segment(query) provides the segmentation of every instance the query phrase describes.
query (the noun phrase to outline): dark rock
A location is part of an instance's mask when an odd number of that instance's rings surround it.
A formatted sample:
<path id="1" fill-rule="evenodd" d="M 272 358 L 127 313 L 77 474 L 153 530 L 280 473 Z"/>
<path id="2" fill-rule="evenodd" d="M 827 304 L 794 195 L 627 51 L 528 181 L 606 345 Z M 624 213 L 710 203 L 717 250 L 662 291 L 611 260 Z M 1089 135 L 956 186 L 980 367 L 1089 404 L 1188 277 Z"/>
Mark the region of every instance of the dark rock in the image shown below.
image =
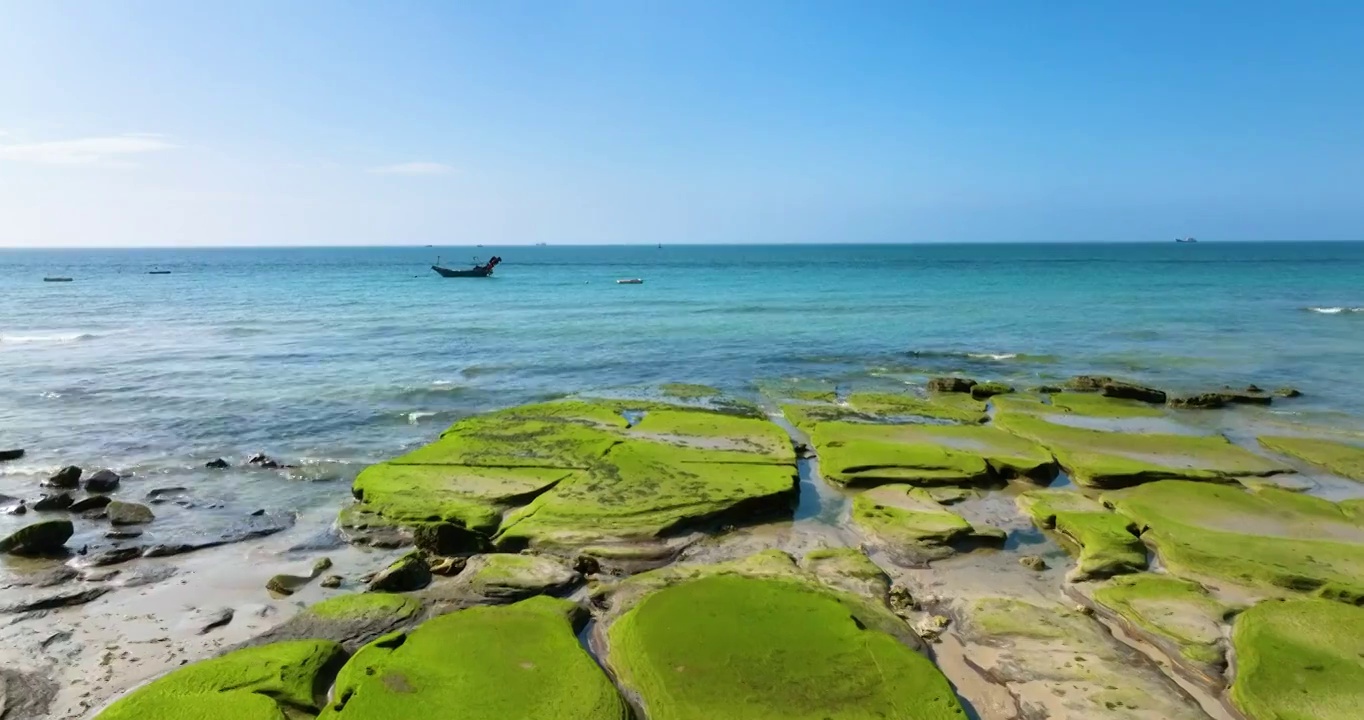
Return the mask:
<path id="1" fill-rule="evenodd" d="M 257 517 L 265 515 L 265 511 L 262 507 L 262 509 L 258 509 L 249 514 L 253 517 Z"/>
<path id="2" fill-rule="evenodd" d="M 247 464 L 259 467 L 265 469 L 278 469 L 282 467 L 281 464 L 263 453 L 256 453 L 248 458 Z"/>
<path id="3" fill-rule="evenodd" d="M 28 509 L 25 503 L 21 500 L 16 503 L 5 506 L 3 512 L 9 515 L 23 515 L 27 513 Z"/>
<path id="4" fill-rule="evenodd" d="M 1174 398 L 1169 401 L 1170 407 L 1185 409 L 1216 409 L 1225 407 L 1231 404 L 1268 405 L 1272 404 L 1272 397 L 1268 395 L 1247 393 L 1234 391 L 1220 391 L 1179 398 Z"/>
<path id="5" fill-rule="evenodd" d="M 113 529 L 105 532 L 104 537 L 111 539 L 131 539 L 139 537 L 143 534 L 142 530 L 134 528 L 122 528 L 118 529 Z"/>
<path id="6" fill-rule="evenodd" d="M 437 555 L 445 556 L 482 551 L 486 544 L 486 538 L 481 534 L 463 527 L 449 523 L 431 523 L 416 526 L 413 530 L 413 545 L 419 549 Z"/>
<path id="7" fill-rule="evenodd" d="M 429 566 L 422 553 L 414 551 L 405 555 L 377 574 L 370 582 L 370 589 L 374 591 L 395 592 L 404 592 L 418 590 L 427 586 L 432 581 L 432 574 Z"/>
<path id="8" fill-rule="evenodd" d="M 1255 394 L 1263 394 L 1265 391 L 1261 388 L 1251 383 L 1245 390 L 1246 393 Z"/>
<path id="9" fill-rule="evenodd" d="M 1032 392 L 1040 394 L 1054 394 L 1064 392 L 1065 388 L 1060 386 L 1050 385 L 1041 385 L 1031 389 Z"/>
<path id="10" fill-rule="evenodd" d="M 75 502 L 73 497 L 69 493 L 64 492 L 56 494 L 43 496 L 32 504 L 35 511 L 43 511 L 64 510 L 70 508 Z"/>
<path id="11" fill-rule="evenodd" d="M 1115 382 L 1113 378 L 1106 376 L 1100 376 L 1080 375 L 1069 379 L 1063 386 L 1068 390 L 1082 392 L 1098 392 L 1102 390 L 1104 386 Z"/>
<path id="12" fill-rule="evenodd" d="M 155 488 L 147 492 L 146 497 L 150 499 L 162 499 L 167 495 L 178 494 L 188 492 L 188 488 L 180 486 Z"/>
<path id="13" fill-rule="evenodd" d="M 587 575 L 597 574 L 601 572 L 601 567 L 598 559 L 589 555 L 578 555 L 573 562 L 573 569 L 580 574 Z"/>
<path id="14" fill-rule="evenodd" d="M 85 480 L 85 488 L 88 492 L 97 493 L 107 493 L 112 492 L 117 489 L 121 481 L 121 476 L 111 470 L 105 469 L 97 472 Z"/>
<path id="15" fill-rule="evenodd" d="M 75 502 L 67 508 L 74 513 L 83 513 L 92 510 L 103 509 L 111 503 L 111 499 L 105 495 L 92 495 Z"/>
<path id="16" fill-rule="evenodd" d="M 198 634 L 206 634 L 217 628 L 228 625 L 234 619 L 235 611 L 231 608 L 218 608 L 208 610 L 198 609 L 193 611 L 182 623 L 183 627 L 191 628 Z"/>
<path id="17" fill-rule="evenodd" d="M 17 613 L 60 608 L 86 604 L 106 594 L 112 590 L 108 587 L 97 586 L 82 588 L 64 588 L 56 591 L 34 595 L 19 600 L 0 609 L 0 612 L 11 613 Z"/>
<path id="18" fill-rule="evenodd" d="M 1006 384 L 995 382 L 987 382 L 985 383 L 979 383 L 971 387 L 970 392 L 973 398 L 979 400 L 984 400 L 997 395 L 1010 393 L 1014 392 L 1014 388 Z"/>
<path id="19" fill-rule="evenodd" d="M 976 380 L 956 377 L 938 377 L 930 380 L 926 388 L 931 392 L 950 393 L 969 393 L 977 383 Z"/>
<path id="20" fill-rule="evenodd" d="M 1299 397 L 1303 394 L 1295 388 L 1289 387 L 1283 387 L 1275 390 L 1274 394 L 1283 398 L 1295 398 Z"/>
<path id="21" fill-rule="evenodd" d="M 45 486 L 66 489 L 73 489 L 78 487 L 82 473 L 82 468 L 75 466 L 68 466 L 63 468 L 44 482 Z"/>
<path id="22" fill-rule="evenodd" d="M 1036 571 L 1043 571 L 1047 569 L 1048 565 L 1042 557 L 1034 555 L 1029 555 L 1019 558 L 1019 563 L 1029 569 Z"/>
<path id="23" fill-rule="evenodd" d="M 116 548 L 89 555 L 81 560 L 79 564 L 84 567 L 101 567 L 123 563 L 140 557 L 143 551 L 142 547 L 132 546 L 133 547 Z"/>
<path id="24" fill-rule="evenodd" d="M 11 461 L 21 459 L 25 454 L 25 449 L 9 449 L 7 450 L 0 450 L 0 462 L 5 461 Z"/>
<path id="25" fill-rule="evenodd" d="M 1167 394 L 1163 391 L 1130 383 L 1118 381 L 1111 381 L 1102 385 L 1099 391 L 1103 396 L 1112 398 L 1132 400 L 1154 404 L 1164 404 L 1167 400 Z"/>
<path id="26" fill-rule="evenodd" d="M 111 501 L 106 508 L 111 525 L 133 525 L 151 522 L 156 516 L 147 506 L 141 504 L 121 501 Z"/>
<path id="27" fill-rule="evenodd" d="M 65 544 L 72 536 L 74 529 L 71 520 L 46 520 L 22 528 L 0 542 L 0 552 L 37 555 L 58 554 L 65 551 Z"/>
<path id="28" fill-rule="evenodd" d="M 344 580 L 342 576 L 336 575 L 331 575 L 324 578 L 320 583 L 321 588 L 334 589 L 341 587 Z"/>
<path id="29" fill-rule="evenodd" d="M 204 467 L 211 469 L 225 469 L 230 467 L 230 465 L 224 458 L 218 458 L 208 462 Z"/>
<path id="30" fill-rule="evenodd" d="M 888 594 L 888 602 L 892 611 L 901 616 L 914 611 L 918 610 L 918 604 L 914 599 L 910 591 L 902 585 L 897 584 L 891 587 Z"/>

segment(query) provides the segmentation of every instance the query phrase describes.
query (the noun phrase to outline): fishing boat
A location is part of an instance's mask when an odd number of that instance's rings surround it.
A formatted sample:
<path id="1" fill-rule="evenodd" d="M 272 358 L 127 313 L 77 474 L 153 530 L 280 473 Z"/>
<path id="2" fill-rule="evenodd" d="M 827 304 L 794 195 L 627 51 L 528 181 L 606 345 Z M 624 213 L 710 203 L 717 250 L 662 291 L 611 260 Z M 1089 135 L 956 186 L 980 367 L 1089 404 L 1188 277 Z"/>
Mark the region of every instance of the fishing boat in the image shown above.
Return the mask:
<path id="1" fill-rule="evenodd" d="M 447 278 L 468 277 L 484 278 L 492 276 L 494 268 L 503 261 L 499 256 L 494 256 L 486 263 L 481 264 L 475 259 L 471 268 L 464 270 L 456 270 L 441 266 L 439 256 L 435 265 L 430 266 L 439 276 Z"/>
<path id="2" fill-rule="evenodd" d="M 1177 243 L 1195 243 L 1198 241 L 1193 237 L 1189 237 L 1187 238 L 1176 238 L 1175 241 Z"/>

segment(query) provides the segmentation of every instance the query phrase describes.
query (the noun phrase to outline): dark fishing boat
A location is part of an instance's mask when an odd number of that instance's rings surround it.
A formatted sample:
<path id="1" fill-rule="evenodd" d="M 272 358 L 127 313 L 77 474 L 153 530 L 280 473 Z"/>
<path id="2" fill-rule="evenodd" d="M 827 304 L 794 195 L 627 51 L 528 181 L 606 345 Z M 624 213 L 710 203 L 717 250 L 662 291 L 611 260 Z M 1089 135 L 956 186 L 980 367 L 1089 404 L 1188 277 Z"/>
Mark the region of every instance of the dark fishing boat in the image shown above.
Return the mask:
<path id="1" fill-rule="evenodd" d="M 465 270 L 457 270 L 444 267 L 440 265 L 440 258 L 437 259 L 437 264 L 431 266 L 436 273 L 445 278 L 468 277 L 488 277 L 492 276 L 494 268 L 503 261 L 499 256 L 493 256 L 486 264 L 479 264 L 476 259 L 473 268 Z"/>

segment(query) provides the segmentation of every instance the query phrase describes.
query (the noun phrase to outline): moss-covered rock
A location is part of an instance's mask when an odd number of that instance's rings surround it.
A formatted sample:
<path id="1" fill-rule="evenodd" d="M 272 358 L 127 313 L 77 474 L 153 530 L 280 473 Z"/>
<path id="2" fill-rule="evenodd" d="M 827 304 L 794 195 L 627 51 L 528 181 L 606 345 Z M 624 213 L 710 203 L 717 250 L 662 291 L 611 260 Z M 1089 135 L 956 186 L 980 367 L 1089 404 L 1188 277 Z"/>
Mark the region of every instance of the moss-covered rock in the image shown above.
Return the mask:
<path id="1" fill-rule="evenodd" d="M 1231 695 L 1234 704 L 1251 720 L 1355 720 L 1364 706 L 1364 609 L 1322 600 L 1309 599 L 1284 602 L 1264 602 L 1242 613 L 1236 620 L 1233 635 L 1237 664 Z"/>
<path id="2" fill-rule="evenodd" d="M 143 524 L 153 521 L 155 516 L 151 509 L 144 504 L 114 500 L 108 503 L 105 508 L 110 523 L 114 525 L 124 525 Z"/>
<path id="3" fill-rule="evenodd" d="M 1364 446 L 1337 441 L 1300 437 L 1278 436 L 1259 437 L 1259 444 L 1272 451 L 1300 459 L 1324 469 L 1334 474 L 1356 480 L 1364 481 Z"/>
<path id="4" fill-rule="evenodd" d="M 710 386 L 698 384 L 678 383 L 667 383 L 659 387 L 661 395 L 682 400 L 699 400 L 722 395 L 719 390 Z"/>
<path id="5" fill-rule="evenodd" d="M 65 551 L 65 544 L 74 533 L 74 525 L 69 519 L 41 521 L 22 528 L 0 541 L 0 552 L 24 555 L 35 555 L 58 554 Z"/>
<path id="6" fill-rule="evenodd" d="M 972 399 L 970 395 L 957 395 L 935 394 L 927 398 L 895 393 L 857 392 L 848 396 L 848 406 L 863 414 L 885 417 L 899 417 L 912 416 L 968 423 L 978 423 L 986 420 L 985 404 Z"/>
<path id="7" fill-rule="evenodd" d="M 1145 529 L 1142 538 L 1155 549 L 1164 565 L 1172 572 L 1194 578 L 1214 578 L 1274 593 L 1309 592 L 1354 603 L 1364 602 L 1364 518 L 1349 504 L 1337 504 L 1323 499 L 1264 486 L 1250 491 L 1234 486 L 1176 481 L 1164 481 L 1104 494 L 1104 501 Z"/>
<path id="8" fill-rule="evenodd" d="M 1003 541 L 1003 537 L 983 533 L 963 518 L 939 505 L 925 490 L 905 485 L 886 485 L 865 491 L 853 499 L 852 522 L 872 543 L 886 550 L 903 562 L 915 564 L 948 557 L 956 552 L 952 544 L 971 538 Z"/>
<path id="9" fill-rule="evenodd" d="M 1055 424 L 1029 413 L 1001 412 L 995 417 L 995 424 L 1003 429 L 1041 444 L 1051 452 L 1077 483 L 1092 487 L 1109 488 L 1124 487 L 1162 479 L 1179 479 L 1229 482 L 1241 477 L 1267 476 L 1292 471 L 1287 467 L 1237 446 L 1220 435 L 1209 436 L 1107 432 Z"/>
<path id="10" fill-rule="evenodd" d="M 946 720 L 966 717 L 948 682 L 926 657 L 862 619 L 833 593 L 796 582 L 738 575 L 714 575 L 667 587 L 643 598 L 610 627 L 608 663 L 626 687 L 638 693 L 649 717 L 658 720 L 706 720 L 723 717 L 824 720 L 833 717 L 853 719 L 894 717 L 909 720 Z"/>
<path id="11" fill-rule="evenodd" d="M 1005 597 L 985 597 L 968 602 L 960 611 L 959 622 L 954 624 L 966 643 L 967 658 L 993 681 L 1005 686 L 1021 706 L 1029 708 L 1031 717 L 1080 718 L 1099 720 L 1206 720 L 1206 716 L 1194 701 L 1139 653 L 1118 643 L 1095 618 L 1052 604 L 1043 605 Z"/>
<path id="12" fill-rule="evenodd" d="M 896 424 L 891 425 L 830 421 L 816 424 L 810 437 L 819 455 L 821 474 L 831 482 L 849 486 L 871 486 L 887 483 L 905 483 L 919 485 L 972 485 L 995 482 L 1011 477 L 1049 479 L 1055 476 L 1056 467 L 1052 455 L 1036 444 L 990 427 L 968 426 Z"/>
<path id="13" fill-rule="evenodd" d="M 1152 643 L 1166 653 L 1186 675 L 1215 691 L 1221 690 L 1226 663 L 1222 624 L 1234 609 L 1216 599 L 1201 584 L 1161 574 L 1142 573 L 1114 578 L 1096 587 L 1093 592 L 1093 600 L 1101 610 L 1118 619 L 1127 631 Z"/>
<path id="14" fill-rule="evenodd" d="M 408 633 L 385 636 L 358 651 L 338 675 L 332 701 L 318 720 L 398 720 L 451 715 L 474 720 L 581 718 L 585 720 L 626 720 L 630 710 L 601 669 L 582 648 L 574 634 L 575 604 L 539 596 L 513 605 L 467 609 L 430 620 Z"/>
<path id="15" fill-rule="evenodd" d="M 299 640 L 238 650 L 216 658 L 184 667 L 129 693 L 97 716 L 97 720 L 147 720 L 151 718 L 174 718 L 178 720 L 283 720 L 301 713 L 315 714 L 326 691 L 329 678 L 345 658 L 345 652 L 338 644 L 324 640 Z"/>
<path id="16" fill-rule="evenodd" d="M 369 592 L 337 596 L 309 606 L 305 612 L 319 618 L 329 620 L 348 620 L 367 619 L 379 617 L 405 619 L 412 617 L 421 607 L 420 602 L 409 596 L 400 594 L 377 592 Z"/>
<path id="17" fill-rule="evenodd" d="M 460 582 L 468 585 L 469 590 L 478 597 L 498 601 L 508 601 L 540 594 L 556 595 L 566 592 L 581 580 L 581 575 L 550 558 L 533 555 L 507 554 L 501 553 L 472 557 L 459 576 Z"/>
<path id="18" fill-rule="evenodd" d="M 947 393 L 970 393 L 977 383 L 974 379 L 947 376 L 949 377 L 937 377 L 933 378 L 928 382 L 927 387 L 930 392 Z"/>
<path id="19" fill-rule="evenodd" d="M 859 549 L 842 547 L 816 549 L 807 553 L 801 562 L 801 568 L 831 587 L 864 597 L 881 598 L 887 595 L 890 585 L 889 577 Z"/>
<path id="20" fill-rule="evenodd" d="M 312 605 L 248 643 L 252 646 L 291 640 L 310 639 L 326 639 L 340 644 L 348 651 L 353 651 L 381 636 L 407 627 L 415 622 L 423 606 L 422 601 L 409 595 L 380 592 L 366 592 L 340 595 Z"/>
<path id="21" fill-rule="evenodd" d="M 993 397 L 1014 392 L 1014 388 L 1004 383 L 998 382 L 986 382 L 976 384 L 971 388 L 970 393 L 973 399 L 980 400 L 985 400 Z"/>
<path id="22" fill-rule="evenodd" d="M 1033 490 L 1021 494 L 1017 500 L 1019 507 L 1041 528 L 1056 531 L 1070 541 L 1067 548 L 1078 548 L 1077 566 L 1067 577 L 1074 582 L 1145 570 L 1148 564 L 1146 548 L 1139 538 L 1134 524 L 1126 517 L 1110 512 L 1099 503 L 1077 492 L 1062 490 Z"/>

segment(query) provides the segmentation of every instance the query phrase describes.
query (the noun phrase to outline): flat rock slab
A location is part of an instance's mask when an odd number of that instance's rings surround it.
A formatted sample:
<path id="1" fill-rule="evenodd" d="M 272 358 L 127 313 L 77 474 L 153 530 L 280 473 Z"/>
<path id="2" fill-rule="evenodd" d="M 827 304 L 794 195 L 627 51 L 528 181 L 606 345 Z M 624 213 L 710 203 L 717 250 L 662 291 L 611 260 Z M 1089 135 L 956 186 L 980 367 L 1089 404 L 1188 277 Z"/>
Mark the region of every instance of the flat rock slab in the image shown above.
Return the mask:
<path id="1" fill-rule="evenodd" d="M 1270 487 L 1252 488 L 1179 481 L 1164 481 L 1104 494 L 1105 502 L 1146 530 L 1142 535 L 1170 572 L 1193 579 L 1213 579 L 1259 590 L 1268 596 L 1294 592 L 1313 593 L 1353 603 L 1364 602 L 1364 504 L 1357 500 L 1338 503 Z"/>
<path id="2" fill-rule="evenodd" d="M 1126 517 L 1111 512 L 1100 503 L 1075 490 L 1028 490 L 1017 497 L 1017 505 L 1042 529 L 1056 531 L 1070 542 L 1064 544 L 1068 550 L 1078 550 L 1077 566 L 1067 577 L 1076 582 L 1145 570 L 1148 566 L 1147 549 L 1139 538 L 1137 526 Z"/>
<path id="3" fill-rule="evenodd" d="M 1048 481 L 1056 475 L 1056 465 L 1052 454 L 1033 442 L 990 427 L 962 425 L 877 424 L 836 421 L 817 422 L 811 429 L 811 439 L 819 456 L 822 475 L 831 482 L 847 486 L 871 486 L 888 483 L 905 483 L 924 486 L 947 485 L 976 485 L 1000 482 L 1010 477 L 1027 477 Z"/>
<path id="4" fill-rule="evenodd" d="M 582 580 L 582 576 L 556 560 L 547 557 L 517 554 L 489 554 L 470 557 L 465 567 L 454 579 L 434 585 L 424 596 L 436 600 L 455 600 L 472 604 L 478 602 L 503 603 L 522 599 L 535 595 L 561 595 L 567 593 Z"/>
<path id="5" fill-rule="evenodd" d="M 578 608 L 566 601 L 537 597 L 513 605 L 473 608 L 431 619 L 410 632 L 387 635 L 359 650 L 338 675 L 332 701 L 318 720 L 430 717 L 433 710 L 451 711 L 468 720 L 559 720 L 566 717 L 587 720 L 627 720 L 631 712 L 608 678 L 577 641 L 573 619 Z"/>
<path id="6" fill-rule="evenodd" d="M 609 628 L 607 662 L 624 686 L 639 696 L 649 717 L 658 720 L 707 720 L 724 716 L 752 719 L 901 718 L 917 720 L 955 720 L 967 717 L 947 680 L 928 659 L 893 635 L 879 630 L 879 613 L 843 594 L 803 582 L 738 574 L 714 574 L 663 588 L 640 599 Z"/>
<path id="7" fill-rule="evenodd" d="M 1032 414 L 1017 412 L 1001 412 L 996 415 L 995 426 L 1038 443 L 1050 450 L 1076 483 L 1096 488 L 1120 488 L 1163 479 L 1179 479 L 1224 482 L 1232 482 L 1239 478 L 1265 476 L 1293 472 L 1287 466 L 1256 454 L 1232 443 L 1220 435 L 1184 435 L 1145 433 L 1109 432 L 1052 423 Z"/>
<path id="8" fill-rule="evenodd" d="M 1302 460 L 1340 476 L 1359 481 L 1364 481 L 1364 445 L 1329 440 L 1300 437 L 1278 436 L 1267 436 L 1259 438 L 1260 445 L 1272 451 Z"/>
<path id="9" fill-rule="evenodd" d="M 955 554 L 954 544 L 970 538 L 982 538 L 981 533 L 962 517 L 940 505 L 927 490 L 906 485 L 885 485 L 862 492 L 853 499 L 852 524 L 869 539 L 871 544 L 883 548 L 902 564 L 918 565 Z M 1005 539 L 1001 533 L 997 540 Z"/>
<path id="10" fill-rule="evenodd" d="M 967 645 L 966 658 L 985 678 L 1008 687 L 1027 717 L 1051 718 L 1057 720 L 1206 720 L 1207 716 L 1193 699 L 1137 652 L 1116 642 L 1096 619 L 1053 605 L 1040 605 L 1009 598 L 980 598 L 961 607 L 957 627 Z"/>
<path id="11" fill-rule="evenodd" d="M 1364 706 L 1364 609 L 1324 600 L 1309 599 L 1284 602 L 1268 601 L 1247 610 L 1237 618 L 1233 634 L 1237 663 L 1236 678 L 1231 691 L 1232 702 L 1248 717 L 1256 720 L 1276 718 L 1311 718 L 1315 720 L 1355 720 Z"/>
<path id="12" fill-rule="evenodd" d="M 151 718 L 230 718 L 234 720 L 279 720 L 300 711 L 316 713 L 325 685 L 320 680 L 336 670 L 347 655 L 337 643 L 323 640 L 300 640 L 243 649 L 181 668 L 129 693 L 96 716 L 96 720 L 147 720 Z"/>
<path id="13" fill-rule="evenodd" d="M 351 653 L 364 645 L 384 635 L 412 627 L 424 605 L 419 599 L 401 594 L 376 592 L 340 595 L 311 605 L 302 612 L 247 643 L 251 647 L 290 640 L 325 639 L 339 644 Z"/>

